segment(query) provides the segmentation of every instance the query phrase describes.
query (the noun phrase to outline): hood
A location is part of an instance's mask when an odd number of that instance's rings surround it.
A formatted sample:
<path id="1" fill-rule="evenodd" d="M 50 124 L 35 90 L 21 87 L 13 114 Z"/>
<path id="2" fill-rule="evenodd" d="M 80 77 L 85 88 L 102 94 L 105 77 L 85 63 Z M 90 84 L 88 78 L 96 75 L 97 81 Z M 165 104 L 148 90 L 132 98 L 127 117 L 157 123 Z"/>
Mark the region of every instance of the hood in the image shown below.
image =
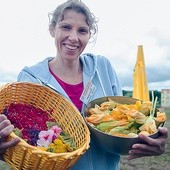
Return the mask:
<path id="1" fill-rule="evenodd" d="M 103 84 L 101 80 L 101 79 L 97 66 L 98 60 L 101 60 L 102 56 L 97 56 L 90 53 L 87 53 L 83 54 L 80 58 L 81 61 L 83 66 L 83 71 L 86 75 L 90 76 L 90 78 L 91 82 L 93 78 L 96 74 L 98 78 L 98 79 L 102 89 L 103 95 L 106 96 L 106 93 L 104 89 Z"/>
<path id="2" fill-rule="evenodd" d="M 53 85 L 54 81 L 54 77 L 53 79 L 52 77 L 49 70 L 48 62 L 54 58 L 55 57 L 47 57 L 47 58 L 40 62 L 35 65 L 34 65 L 30 67 L 27 66 L 23 68 L 22 72 L 24 72 L 30 75 L 35 79 L 41 84 L 48 85 L 46 86 L 51 86 L 52 89 L 54 87 L 50 84 L 52 83 Z M 86 53 L 80 56 L 80 60 L 82 64 L 83 69 L 84 81 L 83 79 L 84 85 L 88 85 L 87 84 L 90 79 L 92 81 L 95 75 L 96 76 L 97 76 L 103 92 L 104 97 L 105 95 L 105 91 L 101 79 L 100 75 L 98 71 L 97 64 L 101 59 L 100 59 L 101 57 L 94 55 L 90 53 Z"/>
<path id="3" fill-rule="evenodd" d="M 90 53 L 86 53 L 82 55 L 81 54 L 80 60 L 83 66 L 83 70 L 86 74 L 90 76 L 94 76 L 95 73 L 97 69 L 97 56 L 94 55 Z"/>
<path id="4" fill-rule="evenodd" d="M 28 67 L 29 66 L 24 67 L 22 71 L 26 72 L 39 79 L 43 81 L 44 82 L 48 82 L 49 78 L 50 78 L 49 73 L 50 73 L 49 70 L 48 62 L 54 58 L 55 57 L 47 57 L 47 58 L 40 62 L 39 62 L 35 65 Z M 97 71 L 97 56 L 94 55 L 90 53 L 86 53 L 80 56 L 80 60 L 82 64 L 83 68 L 83 72 L 87 75 L 91 77 L 93 77 Z"/>

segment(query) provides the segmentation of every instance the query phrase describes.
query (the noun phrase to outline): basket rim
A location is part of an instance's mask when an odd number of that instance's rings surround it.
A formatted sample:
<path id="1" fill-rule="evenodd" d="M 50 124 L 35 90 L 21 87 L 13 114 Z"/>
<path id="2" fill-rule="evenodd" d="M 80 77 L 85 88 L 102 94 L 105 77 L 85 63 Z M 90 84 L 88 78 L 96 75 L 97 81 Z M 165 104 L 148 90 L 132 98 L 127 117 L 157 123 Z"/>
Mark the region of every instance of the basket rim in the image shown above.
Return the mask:
<path id="1" fill-rule="evenodd" d="M 46 88 L 51 93 L 59 95 L 62 99 L 68 101 L 66 102 L 70 102 L 68 103 L 73 107 L 74 107 L 75 110 L 81 115 L 79 111 L 72 102 L 71 102 L 65 97 L 53 89 L 49 86 L 48 86 L 41 84 L 32 82 L 28 82 L 24 81 L 18 82 L 14 81 L 16 82 L 12 82 L 4 84 L 0 86 L 0 91 L 10 86 L 17 85 L 23 85 L 21 84 L 26 85 L 28 85 L 36 87 Z"/>
<path id="2" fill-rule="evenodd" d="M 79 148 L 74 151 L 70 152 L 59 153 L 55 153 L 44 151 L 35 146 L 30 145 L 25 141 L 21 138 L 17 136 L 13 131 L 10 135 L 10 137 L 15 138 L 19 138 L 20 140 L 21 141 L 17 144 L 23 147 L 28 149 L 32 149 L 32 153 L 35 153 L 45 155 L 50 157 L 53 158 L 61 156 L 66 159 L 70 159 L 68 158 L 73 157 L 76 155 L 78 155 L 82 154 L 83 151 L 88 149 L 89 147 L 90 138 L 88 134 L 88 138 L 87 141 L 82 145 L 83 146 Z M 89 134 L 91 133 L 89 132 L 88 132 Z"/>

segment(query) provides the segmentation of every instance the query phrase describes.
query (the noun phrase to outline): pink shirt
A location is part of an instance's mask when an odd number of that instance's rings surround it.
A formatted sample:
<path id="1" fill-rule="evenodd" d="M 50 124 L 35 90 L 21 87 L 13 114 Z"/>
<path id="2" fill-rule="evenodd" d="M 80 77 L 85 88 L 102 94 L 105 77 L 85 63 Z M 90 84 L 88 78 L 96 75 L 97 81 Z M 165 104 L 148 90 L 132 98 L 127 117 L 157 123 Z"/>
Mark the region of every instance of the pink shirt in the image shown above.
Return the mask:
<path id="1" fill-rule="evenodd" d="M 83 91 L 83 82 L 79 83 L 80 84 L 73 85 L 66 83 L 57 77 L 49 67 L 50 72 L 54 77 L 57 81 L 62 87 L 65 91 L 73 103 L 78 109 L 80 111 L 81 111 L 82 105 L 82 100 L 81 102 L 80 97 Z"/>

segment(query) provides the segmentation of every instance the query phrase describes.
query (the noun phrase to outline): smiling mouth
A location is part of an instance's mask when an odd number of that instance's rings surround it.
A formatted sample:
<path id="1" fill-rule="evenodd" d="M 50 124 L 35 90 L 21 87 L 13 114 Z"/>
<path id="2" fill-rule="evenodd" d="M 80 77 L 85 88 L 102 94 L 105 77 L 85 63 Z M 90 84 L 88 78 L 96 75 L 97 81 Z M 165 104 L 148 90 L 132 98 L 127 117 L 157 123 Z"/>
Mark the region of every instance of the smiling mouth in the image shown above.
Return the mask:
<path id="1" fill-rule="evenodd" d="M 66 48 L 70 50 L 74 50 L 78 49 L 78 46 L 74 46 L 66 44 L 64 44 Z"/>

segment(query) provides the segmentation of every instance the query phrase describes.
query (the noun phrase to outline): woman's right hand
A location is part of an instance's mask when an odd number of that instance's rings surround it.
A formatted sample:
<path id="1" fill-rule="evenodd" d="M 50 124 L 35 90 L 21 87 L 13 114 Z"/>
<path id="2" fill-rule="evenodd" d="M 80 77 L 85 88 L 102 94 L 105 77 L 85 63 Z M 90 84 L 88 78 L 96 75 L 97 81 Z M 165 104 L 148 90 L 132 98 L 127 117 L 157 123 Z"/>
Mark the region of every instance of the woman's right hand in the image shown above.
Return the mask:
<path id="1" fill-rule="evenodd" d="M 6 137 L 13 131 L 14 127 L 11 123 L 7 118 L 5 115 L 1 114 L 0 115 L 0 154 L 2 155 L 3 152 L 7 149 L 11 147 L 16 145 L 20 141 L 19 138 L 16 138 L 9 141 L 5 141 L 4 138 Z"/>

